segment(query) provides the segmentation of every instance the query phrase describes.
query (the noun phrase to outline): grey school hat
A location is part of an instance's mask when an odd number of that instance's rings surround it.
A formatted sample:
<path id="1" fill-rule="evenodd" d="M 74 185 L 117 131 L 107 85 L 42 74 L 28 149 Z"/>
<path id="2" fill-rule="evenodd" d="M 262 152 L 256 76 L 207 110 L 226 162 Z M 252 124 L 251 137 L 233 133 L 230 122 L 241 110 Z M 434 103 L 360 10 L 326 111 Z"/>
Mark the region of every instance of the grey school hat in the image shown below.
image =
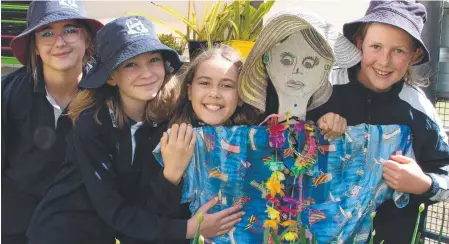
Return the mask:
<path id="1" fill-rule="evenodd" d="M 346 37 L 351 40 L 362 23 L 368 23 L 375 22 L 392 25 L 405 31 L 415 39 L 423 50 L 423 58 L 417 63 L 415 65 L 426 63 L 430 60 L 430 55 L 421 37 L 422 30 L 427 18 L 426 8 L 422 4 L 409 1 L 371 1 L 369 6 L 365 14 L 365 16 L 358 20 L 343 25 L 343 32 Z"/>
<path id="2" fill-rule="evenodd" d="M 116 19 L 108 23 L 101 29 L 97 33 L 95 44 L 95 58 L 96 62 L 79 84 L 79 88 L 97 88 L 105 84 L 111 73 L 124 62 L 143 53 L 152 52 L 160 52 L 164 60 L 165 64 L 166 72 L 175 73 L 180 69 L 182 63 L 177 52 L 163 44 L 158 38 L 153 23 L 146 18 L 138 16 L 129 16 Z"/>

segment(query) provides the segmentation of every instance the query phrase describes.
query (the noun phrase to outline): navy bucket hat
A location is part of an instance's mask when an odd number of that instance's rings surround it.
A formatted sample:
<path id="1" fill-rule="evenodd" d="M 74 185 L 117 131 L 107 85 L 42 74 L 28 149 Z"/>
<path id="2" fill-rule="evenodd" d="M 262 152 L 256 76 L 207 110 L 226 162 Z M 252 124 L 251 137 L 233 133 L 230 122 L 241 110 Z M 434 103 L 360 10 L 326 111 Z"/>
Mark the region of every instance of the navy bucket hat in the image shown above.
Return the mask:
<path id="1" fill-rule="evenodd" d="M 35 0 L 30 3 L 27 14 L 27 26 L 25 30 L 11 41 L 10 46 L 14 55 L 18 60 L 20 62 L 25 65 L 25 54 L 28 50 L 27 46 L 27 36 L 33 33 L 37 29 L 41 27 L 57 21 L 68 20 L 79 20 L 85 22 L 93 35 L 101 28 L 104 27 L 102 23 L 94 19 L 88 18 L 86 15 L 81 1 L 73 0 L 69 0 L 37 1 Z"/>
<path id="2" fill-rule="evenodd" d="M 374 22 L 392 25 L 405 31 L 413 37 L 419 44 L 423 51 L 423 58 L 417 63 L 415 65 L 426 63 L 430 60 L 430 55 L 424 43 L 421 38 L 421 33 L 427 18 L 426 8 L 422 4 L 409 1 L 371 1 L 369 6 L 365 14 L 365 16 L 358 20 L 343 25 L 343 32 L 346 37 L 351 40 L 362 23 L 369 23 Z"/>
<path id="3" fill-rule="evenodd" d="M 164 60 L 166 72 L 174 74 L 180 69 L 182 63 L 177 52 L 161 43 L 156 34 L 153 23 L 146 18 L 138 16 L 129 16 L 116 19 L 106 24 L 97 34 L 95 44 L 95 56 L 96 62 L 79 84 L 79 88 L 97 88 L 105 84 L 110 74 L 124 62 L 141 54 L 152 52 L 160 52 Z"/>

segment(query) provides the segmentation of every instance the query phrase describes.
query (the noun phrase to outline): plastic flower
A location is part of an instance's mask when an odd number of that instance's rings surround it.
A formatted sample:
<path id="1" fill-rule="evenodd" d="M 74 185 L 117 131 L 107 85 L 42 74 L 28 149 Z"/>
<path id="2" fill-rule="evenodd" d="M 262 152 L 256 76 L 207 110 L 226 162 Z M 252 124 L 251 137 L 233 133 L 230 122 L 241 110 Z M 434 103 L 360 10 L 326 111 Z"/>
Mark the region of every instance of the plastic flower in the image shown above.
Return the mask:
<path id="1" fill-rule="evenodd" d="M 267 228 L 271 228 L 276 231 L 277 231 L 278 227 L 278 224 L 276 220 L 265 220 L 264 223 L 264 227 Z"/>
<path id="2" fill-rule="evenodd" d="M 280 220 L 280 212 L 277 210 L 271 207 L 267 207 L 267 210 L 264 212 L 267 212 L 270 219 L 272 220 L 276 220 L 278 223 Z"/>
<path id="3" fill-rule="evenodd" d="M 294 232 L 288 232 L 284 234 L 283 239 L 287 241 L 294 241 L 298 239 L 298 234 Z"/>
<path id="4" fill-rule="evenodd" d="M 282 221 L 281 226 L 286 227 L 293 226 L 291 225 L 296 225 L 296 221 L 294 220 L 287 220 L 283 222 Z"/>
<path id="5" fill-rule="evenodd" d="M 266 188 L 268 189 L 269 193 L 271 196 L 275 196 L 277 194 L 284 196 L 284 192 L 281 190 L 285 187 L 280 183 L 281 180 L 285 180 L 285 176 L 282 173 L 278 172 L 273 172 L 273 173 L 270 177 L 270 178 L 266 183 Z"/>

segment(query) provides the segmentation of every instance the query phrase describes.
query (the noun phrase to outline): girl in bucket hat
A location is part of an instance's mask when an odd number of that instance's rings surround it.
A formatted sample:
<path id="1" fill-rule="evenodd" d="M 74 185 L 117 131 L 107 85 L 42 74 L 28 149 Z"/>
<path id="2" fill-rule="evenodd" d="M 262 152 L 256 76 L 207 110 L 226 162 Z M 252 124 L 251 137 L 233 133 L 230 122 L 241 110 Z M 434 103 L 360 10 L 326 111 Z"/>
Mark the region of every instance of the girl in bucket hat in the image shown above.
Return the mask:
<path id="1" fill-rule="evenodd" d="M 14 38 L 11 43 L 12 52 L 24 66 L 2 78 L 2 209 L 2 243 L 27 243 L 25 234 L 32 214 L 53 180 L 65 156 L 65 137 L 72 127 L 70 121 L 65 115 L 67 105 L 77 91 L 77 85 L 84 73 L 88 68 L 88 62 L 93 53 L 92 40 L 97 30 L 103 26 L 100 22 L 86 17 L 81 2 L 75 1 L 34 1 L 30 3 L 27 15 L 27 28 L 19 35 Z"/>
<path id="2" fill-rule="evenodd" d="M 429 204 L 447 199 L 449 195 L 449 179 L 447 168 L 449 161 L 449 147 L 446 135 L 436 110 L 420 88 L 425 82 L 413 74 L 413 66 L 427 62 L 429 58 L 429 54 L 420 36 L 426 17 L 426 11 L 423 5 L 409 1 L 371 1 L 364 18 L 345 24 L 343 28 L 344 35 L 354 43 L 362 52 L 362 59 L 360 63 L 350 68 L 340 68 L 332 70 L 330 77 L 333 84 L 333 94 L 327 103 L 307 114 L 310 119 L 316 119 L 329 112 L 337 113 L 347 119 L 348 125 L 356 125 L 361 123 L 386 125 L 391 124 L 409 125 L 414 136 L 413 148 L 416 160 L 403 156 L 392 156 L 385 164 L 383 175 L 388 185 L 395 190 L 411 194 L 409 204 L 403 208 L 397 208 L 392 200 L 387 201 L 378 207 L 374 222 L 376 244 L 385 239 L 385 243 L 410 243 L 418 211 L 418 206 L 422 203 Z M 421 230 L 424 222 L 420 221 Z"/>
<path id="3" fill-rule="evenodd" d="M 79 84 L 82 89 L 70 105 L 69 114 L 74 123 L 73 131 L 68 138 L 67 157 L 59 176 L 39 205 L 31 221 L 28 236 L 31 243 L 93 243 L 97 244 L 114 243 L 114 237 L 125 243 L 182 243 L 193 237 L 197 224 L 197 215 L 190 218 L 188 209 L 180 206 L 181 190 L 180 180 L 192 156 L 196 137 L 189 124 L 173 125 L 171 134 L 160 139 L 167 128 L 167 118 L 170 113 L 176 80 L 171 78 L 180 68 L 182 64 L 177 53 L 161 43 L 156 34 L 153 24 L 147 18 L 130 16 L 117 19 L 107 24 L 98 32 L 95 46 L 97 54 L 95 65 Z M 241 213 L 232 214 L 240 208 L 236 206 L 215 214 L 205 214 L 202 226 L 204 232 L 214 235 L 220 235 L 227 226 L 240 217 Z M 153 157 L 152 150 L 161 139 L 166 152 L 164 156 L 165 168 L 162 169 Z M 205 211 L 215 204 L 215 199 L 203 207 Z"/>

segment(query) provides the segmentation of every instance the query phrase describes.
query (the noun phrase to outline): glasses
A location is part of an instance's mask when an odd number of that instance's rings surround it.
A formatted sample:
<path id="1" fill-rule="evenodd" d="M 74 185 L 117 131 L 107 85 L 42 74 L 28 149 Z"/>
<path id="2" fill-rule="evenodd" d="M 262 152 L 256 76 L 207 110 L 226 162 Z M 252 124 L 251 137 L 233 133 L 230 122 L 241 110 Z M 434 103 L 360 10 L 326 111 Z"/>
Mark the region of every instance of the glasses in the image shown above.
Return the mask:
<path id="1" fill-rule="evenodd" d="M 63 32 L 61 33 L 55 33 L 55 32 L 51 30 L 47 30 L 37 31 L 35 32 L 36 36 L 42 44 L 47 45 L 53 45 L 56 41 L 58 36 L 62 36 L 60 37 L 67 43 L 73 43 L 81 39 L 81 36 L 83 32 L 83 28 L 70 27 L 69 28 L 65 28 Z"/>

